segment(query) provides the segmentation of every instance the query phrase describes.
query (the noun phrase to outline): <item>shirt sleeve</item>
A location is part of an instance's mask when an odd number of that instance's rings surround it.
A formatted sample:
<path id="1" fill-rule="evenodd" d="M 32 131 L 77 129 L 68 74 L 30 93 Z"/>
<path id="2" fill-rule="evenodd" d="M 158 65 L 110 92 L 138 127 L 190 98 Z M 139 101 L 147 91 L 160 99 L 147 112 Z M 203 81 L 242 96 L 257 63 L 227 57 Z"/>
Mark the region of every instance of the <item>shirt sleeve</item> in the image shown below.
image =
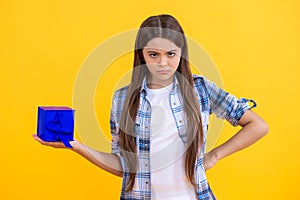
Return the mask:
<path id="1" fill-rule="evenodd" d="M 245 112 L 247 110 L 256 107 L 256 105 L 255 101 L 244 98 L 237 98 L 233 95 L 225 91 L 219 87 L 214 83 L 204 78 L 204 82 L 206 86 L 209 97 L 210 105 L 210 113 L 214 113 L 219 118 L 225 119 L 231 124 L 234 126 L 237 126 L 239 121 Z M 250 102 L 254 103 L 252 107 L 249 106 L 249 102 Z"/>
<path id="2" fill-rule="evenodd" d="M 116 103 L 116 94 L 114 94 L 112 102 L 112 106 L 110 116 L 110 129 L 112 137 L 111 146 L 112 150 L 111 150 L 113 154 L 120 156 L 119 136 L 119 126 L 117 122 L 116 112 L 117 108 Z"/>

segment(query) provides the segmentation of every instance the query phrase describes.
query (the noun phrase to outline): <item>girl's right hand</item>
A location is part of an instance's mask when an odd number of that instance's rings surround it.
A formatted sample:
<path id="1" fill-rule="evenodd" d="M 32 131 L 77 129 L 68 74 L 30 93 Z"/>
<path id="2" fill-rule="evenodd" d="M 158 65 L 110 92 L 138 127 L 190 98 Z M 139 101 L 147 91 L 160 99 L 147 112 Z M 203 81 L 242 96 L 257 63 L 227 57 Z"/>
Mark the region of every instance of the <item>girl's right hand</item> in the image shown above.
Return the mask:
<path id="1" fill-rule="evenodd" d="M 47 142 L 43 140 L 35 134 L 32 135 L 34 139 L 38 142 L 43 145 L 48 146 L 55 148 L 68 148 L 61 142 Z M 70 143 L 72 147 L 74 147 L 73 145 L 75 141 L 71 141 Z"/>
<path id="2" fill-rule="evenodd" d="M 73 141 L 70 141 L 70 146 L 71 144 L 72 148 L 68 148 L 69 149 L 79 154 L 88 160 L 92 163 L 104 170 L 117 176 L 123 177 L 123 170 L 122 165 L 120 159 L 117 155 L 111 153 L 107 153 L 95 150 L 88 147 L 76 140 Z M 47 142 L 43 140 L 35 134 L 32 134 L 33 138 L 38 142 L 43 145 L 48 146 L 55 148 L 67 148 L 63 143 L 64 142 Z"/>

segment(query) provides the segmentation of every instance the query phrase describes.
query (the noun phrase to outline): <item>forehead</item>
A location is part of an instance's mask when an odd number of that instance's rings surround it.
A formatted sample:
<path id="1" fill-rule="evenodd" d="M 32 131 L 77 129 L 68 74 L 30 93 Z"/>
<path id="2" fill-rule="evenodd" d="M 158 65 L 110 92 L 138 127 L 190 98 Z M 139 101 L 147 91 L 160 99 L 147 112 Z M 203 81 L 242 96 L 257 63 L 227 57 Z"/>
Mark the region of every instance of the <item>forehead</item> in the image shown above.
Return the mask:
<path id="1" fill-rule="evenodd" d="M 167 51 L 174 50 L 182 50 L 177 45 L 169 40 L 163 38 L 157 37 L 152 39 L 151 39 L 144 48 L 144 49 L 151 50 L 163 50 Z"/>

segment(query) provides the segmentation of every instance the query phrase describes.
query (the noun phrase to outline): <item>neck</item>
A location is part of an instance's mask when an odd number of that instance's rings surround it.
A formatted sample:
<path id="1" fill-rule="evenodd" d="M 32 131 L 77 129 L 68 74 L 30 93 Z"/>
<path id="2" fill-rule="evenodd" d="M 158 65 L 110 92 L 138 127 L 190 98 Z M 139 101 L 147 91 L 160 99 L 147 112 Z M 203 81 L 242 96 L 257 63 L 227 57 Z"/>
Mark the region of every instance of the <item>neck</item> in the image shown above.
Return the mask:
<path id="1" fill-rule="evenodd" d="M 150 78 L 148 82 L 147 80 L 147 87 L 150 89 L 159 89 L 165 87 L 169 85 L 173 82 L 173 77 L 170 78 L 166 80 L 158 80 L 152 79 Z"/>
<path id="2" fill-rule="evenodd" d="M 146 85 L 148 86 L 147 87 L 150 89 L 159 89 L 164 87 L 168 85 L 163 85 L 154 83 L 150 83 Z"/>

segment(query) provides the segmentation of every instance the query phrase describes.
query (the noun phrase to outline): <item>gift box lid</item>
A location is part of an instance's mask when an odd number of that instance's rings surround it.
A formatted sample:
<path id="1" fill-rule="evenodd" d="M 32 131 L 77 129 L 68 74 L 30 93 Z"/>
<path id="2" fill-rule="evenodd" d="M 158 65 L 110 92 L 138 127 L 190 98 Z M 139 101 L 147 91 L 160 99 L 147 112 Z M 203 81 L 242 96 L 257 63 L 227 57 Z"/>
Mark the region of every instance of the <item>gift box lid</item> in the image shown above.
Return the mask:
<path id="1" fill-rule="evenodd" d="M 38 107 L 44 110 L 50 110 L 48 111 L 52 110 L 59 111 L 69 110 L 73 110 L 73 109 L 66 106 L 40 106 Z"/>

